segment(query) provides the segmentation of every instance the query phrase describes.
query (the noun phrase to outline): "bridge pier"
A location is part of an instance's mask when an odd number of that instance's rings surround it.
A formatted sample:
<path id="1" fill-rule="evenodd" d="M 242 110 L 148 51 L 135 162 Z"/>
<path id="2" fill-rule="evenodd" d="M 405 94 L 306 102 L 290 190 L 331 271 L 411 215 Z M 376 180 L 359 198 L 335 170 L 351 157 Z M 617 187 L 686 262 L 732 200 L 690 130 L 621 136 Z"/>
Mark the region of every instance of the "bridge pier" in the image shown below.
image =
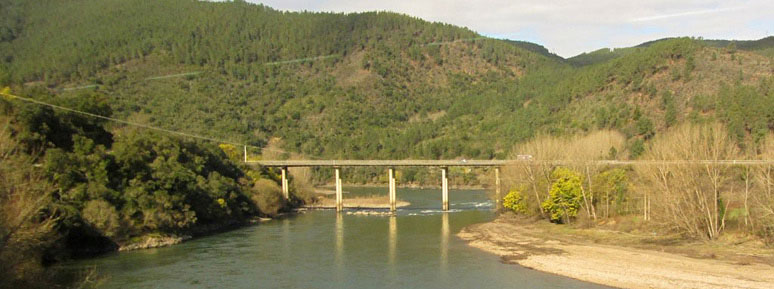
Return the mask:
<path id="1" fill-rule="evenodd" d="M 500 167 L 495 167 L 495 208 L 496 210 L 500 210 L 501 206 L 501 193 L 500 172 Z"/>
<path id="2" fill-rule="evenodd" d="M 395 210 L 396 212 L 396 190 L 395 186 L 396 186 L 394 170 L 393 168 L 389 168 L 388 172 L 389 180 L 389 193 L 390 211 L 394 212 Z"/>
<path id="3" fill-rule="evenodd" d="M 285 200 L 289 200 L 289 192 L 287 167 L 283 167 L 282 166 L 281 171 L 282 181 L 281 179 L 282 190 L 283 196 Z"/>
<path id="4" fill-rule="evenodd" d="M 342 187 L 342 183 L 340 173 L 340 168 L 335 168 L 336 188 L 336 211 L 339 212 L 343 210 L 343 204 Z"/>
<path id="5" fill-rule="evenodd" d="M 448 198 L 448 185 L 447 172 L 448 168 L 444 167 L 442 169 L 441 167 L 442 177 L 442 210 L 444 211 L 448 211 L 449 207 Z"/>

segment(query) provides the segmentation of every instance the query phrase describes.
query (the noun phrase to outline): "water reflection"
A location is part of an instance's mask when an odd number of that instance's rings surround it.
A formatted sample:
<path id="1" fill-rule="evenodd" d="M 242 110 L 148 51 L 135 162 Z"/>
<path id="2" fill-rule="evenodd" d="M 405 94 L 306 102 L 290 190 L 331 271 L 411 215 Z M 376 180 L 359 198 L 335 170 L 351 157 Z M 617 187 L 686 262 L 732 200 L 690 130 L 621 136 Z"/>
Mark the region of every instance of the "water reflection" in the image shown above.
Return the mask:
<path id="1" fill-rule="evenodd" d="M 353 289 L 368 288 L 380 289 L 411 288 L 443 289 L 456 288 L 536 288 L 545 289 L 568 288 L 600 288 L 599 286 L 501 263 L 497 257 L 472 248 L 453 235 L 465 226 L 490 220 L 494 217 L 484 191 L 450 191 L 450 199 L 454 200 L 454 212 L 444 213 L 437 210 L 441 197 L 436 190 L 415 190 L 403 189 L 400 195 L 412 205 L 399 211 L 395 217 L 367 216 L 352 216 L 331 211 L 312 211 L 220 234 L 200 238 L 172 247 L 116 254 L 100 258 L 77 261 L 74 268 L 95 268 L 107 277 L 102 289 L 138 288 L 168 288 L 172 289 L 203 288 L 319 288 Z M 385 188 L 358 188 L 349 190 L 366 196 L 382 192 Z"/>
<path id="2" fill-rule="evenodd" d="M 344 255 L 344 230 L 343 213 L 338 212 L 336 213 L 335 234 L 336 241 L 335 246 L 335 264 L 338 269 L 343 269 Z"/>
<path id="3" fill-rule="evenodd" d="M 388 262 L 391 266 L 395 266 L 395 260 L 397 240 L 397 216 L 389 216 L 389 224 L 388 247 Z"/>
<path id="4" fill-rule="evenodd" d="M 281 227 L 281 236 L 283 245 L 282 246 L 282 251 L 284 255 L 292 254 L 291 244 L 293 237 L 291 234 L 291 222 L 290 218 L 284 218 L 280 221 L 282 222 Z M 287 265 L 289 261 L 282 259 L 283 264 Z"/>
<path id="5" fill-rule="evenodd" d="M 449 212 L 443 212 L 441 219 L 442 222 L 441 227 L 440 250 L 440 270 L 442 277 L 447 277 L 448 271 L 448 262 L 449 240 L 450 233 L 449 222 Z"/>

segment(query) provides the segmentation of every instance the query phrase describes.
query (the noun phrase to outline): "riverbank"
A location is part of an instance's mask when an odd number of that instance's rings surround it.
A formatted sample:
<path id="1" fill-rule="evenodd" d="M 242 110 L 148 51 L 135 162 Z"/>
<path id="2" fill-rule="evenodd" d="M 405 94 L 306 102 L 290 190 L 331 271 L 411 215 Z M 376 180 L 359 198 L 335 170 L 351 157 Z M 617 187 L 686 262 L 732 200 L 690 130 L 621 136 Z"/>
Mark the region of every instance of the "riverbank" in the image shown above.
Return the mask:
<path id="1" fill-rule="evenodd" d="M 347 198 L 343 200 L 343 204 L 344 208 L 369 209 L 386 209 L 390 208 L 388 196 L 358 196 L 351 198 Z M 329 209 L 336 208 L 335 198 L 325 197 L 318 197 L 317 202 L 303 206 L 304 208 L 315 209 Z M 412 204 L 399 198 L 396 202 L 396 207 L 406 207 Z"/>
<path id="2" fill-rule="evenodd" d="M 597 229 L 569 229 L 565 226 L 554 225 L 547 222 L 526 220 L 511 214 L 504 214 L 491 222 L 467 226 L 457 235 L 472 246 L 500 256 L 504 262 L 589 282 L 623 288 L 772 288 L 774 281 L 773 250 L 751 245 L 747 247 L 740 245 L 730 249 L 723 244 L 669 243 L 668 238 L 646 238 L 619 232 L 605 231 Z"/>
<path id="3" fill-rule="evenodd" d="M 116 251 L 127 251 L 156 248 L 165 247 L 179 244 L 192 239 L 226 232 L 238 229 L 246 226 L 253 225 L 274 219 L 263 217 L 254 217 L 246 221 L 237 221 L 225 222 L 213 224 L 201 225 L 191 229 L 187 232 L 183 234 L 157 233 L 151 233 L 136 237 L 122 243 L 118 243 Z M 286 215 L 288 213 L 284 213 L 274 217 L 278 218 Z"/>

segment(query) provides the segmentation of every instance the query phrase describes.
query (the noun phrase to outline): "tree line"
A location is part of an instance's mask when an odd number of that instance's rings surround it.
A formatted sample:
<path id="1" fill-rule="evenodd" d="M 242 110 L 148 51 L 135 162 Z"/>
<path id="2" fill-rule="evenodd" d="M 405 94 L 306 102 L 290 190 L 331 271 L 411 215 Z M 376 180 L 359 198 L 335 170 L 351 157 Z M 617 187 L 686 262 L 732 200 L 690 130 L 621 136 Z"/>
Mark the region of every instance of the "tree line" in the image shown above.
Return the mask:
<path id="1" fill-rule="evenodd" d="M 0 108 L 3 112 L 0 122 L 0 156 L 3 161 L 0 190 L 2 213 L 0 217 L 0 262 L 2 266 L 2 287 L 48 287 L 64 278 L 44 265 L 75 257 L 86 256 L 117 249 L 143 240 L 148 236 L 176 236 L 201 234 L 209 230 L 242 224 L 257 216 L 271 216 L 310 200 L 306 193 L 293 187 L 291 200 L 285 201 L 278 184 L 279 176 L 271 169 L 246 167 L 241 161 L 242 155 L 233 155 L 233 147 L 184 139 L 133 128 L 116 126 L 101 119 L 30 103 L 10 97 L 0 100 Z M 111 116 L 111 110 L 103 98 L 86 92 L 76 97 L 60 98 L 41 92 L 36 99 L 44 99 L 51 103 L 98 115 Z"/>

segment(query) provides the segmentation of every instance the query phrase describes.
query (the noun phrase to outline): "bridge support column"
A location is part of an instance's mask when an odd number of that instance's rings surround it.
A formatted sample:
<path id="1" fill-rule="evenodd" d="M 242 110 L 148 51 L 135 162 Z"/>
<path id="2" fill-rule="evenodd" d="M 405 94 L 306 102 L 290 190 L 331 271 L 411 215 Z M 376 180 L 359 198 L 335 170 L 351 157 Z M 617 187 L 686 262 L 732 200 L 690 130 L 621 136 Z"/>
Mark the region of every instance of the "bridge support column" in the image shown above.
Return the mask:
<path id="1" fill-rule="evenodd" d="M 335 168 L 336 188 L 336 208 L 337 212 L 339 212 L 343 210 L 343 204 L 342 187 L 342 183 L 340 173 L 340 168 Z"/>
<path id="2" fill-rule="evenodd" d="M 441 169 L 442 175 L 442 210 L 444 211 L 448 211 L 449 207 L 448 196 L 448 184 L 447 173 L 448 169 L 444 167 L 444 168 Z"/>
<path id="3" fill-rule="evenodd" d="M 501 208 L 501 198 L 502 200 L 501 191 L 500 173 L 500 169 L 499 167 L 495 167 L 495 209 L 499 211 Z"/>
<path id="4" fill-rule="evenodd" d="M 396 186 L 394 170 L 393 168 L 389 168 L 388 174 L 389 176 L 389 193 L 390 211 L 394 212 L 395 210 L 396 212 L 396 190 L 395 186 Z"/>
<path id="5" fill-rule="evenodd" d="M 282 191 L 284 199 L 287 200 L 289 199 L 289 191 L 287 167 L 282 167 L 281 170 L 281 174 L 282 178 L 281 182 L 282 187 Z"/>

